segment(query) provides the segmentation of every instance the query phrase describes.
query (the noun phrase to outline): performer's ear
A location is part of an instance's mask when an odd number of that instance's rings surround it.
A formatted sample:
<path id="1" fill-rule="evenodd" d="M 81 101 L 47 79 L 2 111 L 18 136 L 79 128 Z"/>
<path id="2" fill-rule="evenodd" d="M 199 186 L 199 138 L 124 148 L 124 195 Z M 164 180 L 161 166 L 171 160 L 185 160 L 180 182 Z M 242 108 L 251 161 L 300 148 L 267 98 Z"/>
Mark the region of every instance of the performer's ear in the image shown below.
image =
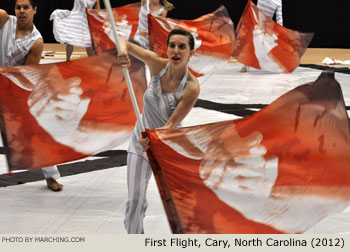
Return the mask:
<path id="1" fill-rule="evenodd" d="M 188 60 L 188 62 L 193 55 L 194 53 L 194 50 L 191 50 Z"/>

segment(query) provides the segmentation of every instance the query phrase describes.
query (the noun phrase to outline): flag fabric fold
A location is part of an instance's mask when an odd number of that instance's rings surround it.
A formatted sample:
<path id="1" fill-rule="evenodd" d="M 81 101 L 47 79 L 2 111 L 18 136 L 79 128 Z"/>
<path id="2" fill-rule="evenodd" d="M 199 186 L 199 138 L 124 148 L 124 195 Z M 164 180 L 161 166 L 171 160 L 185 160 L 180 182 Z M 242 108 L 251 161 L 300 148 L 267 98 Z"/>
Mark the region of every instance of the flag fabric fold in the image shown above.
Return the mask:
<path id="1" fill-rule="evenodd" d="M 189 62 L 189 66 L 194 73 L 198 76 L 208 74 L 220 68 L 228 62 L 233 52 L 235 43 L 234 28 L 233 23 L 225 7 L 222 6 L 212 13 L 205 15 L 193 20 L 181 20 L 161 17 L 148 14 L 150 49 L 162 57 L 167 58 L 167 49 L 166 45 L 167 37 L 170 31 L 175 28 L 181 28 L 191 33 L 195 39 L 195 51 Z"/>
<path id="2" fill-rule="evenodd" d="M 233 56 L 235 58 L 240 62 L 247 66 L 250 66 L 255 68 L 272 72 L 293 72 L 300 63 L 301 58 L 312 39 L 314 33 L 304 33 L 292 30 L 279 25 L 257 8 L 257 6 L 249 0 L 242 15 L 236 30 L 236 47 Z"/>
<path id="3" fill-rule="evenodd" d="M 106 9 L 86 9 L 88 21 L 91 35 L 94 47 L 97 53 L 116 47 L 114 38 L 112 33 L 112 29 L 108 17 Z M 112 8 L 114 18 L 119 36 L 125 39 L 133 38 L 138 26 L 139 16 L 140 2 L 134 3 L 115 8 Z"/>
<path id="4" fill-rule="evenodd" d="M 136 120 L 131 101 L 122 69 L 116 62 L 116 51 L 113 49 L 91 57 L 73 61 L 61 63 L 0 68 L 0 99 L 2 131 L 5 135 L 9 166 L 10 170 L 31 169 L 72 161 L 110 149 L 124 143 L 129 139 Z M 133 62 L 129 70 L 138 102 L 141 109 L 143 93 L 146 87 L 144 65 Z"/>
<path id="5" fill-rule="evenodd" d="M 340 86 L 334 78 L 334 74 L 323 72 L 316 81 L 302 85 L 288 92 L 263 109 L 250 116 L 241 119 L 169 130 L 159 129 L 147 131 L 151 141 L 149 156 L 161 195 L 167 195 L 164 206 L 175 205 L 176 215 L 169 215 L 173 211 L 167 211 L 169 220 L 177 225 L 174 232 L 181 230 L 185 233 L 303 233 L 328 215 L 344 210 L 350 204 L 350 146 L 349 123 Z"/>

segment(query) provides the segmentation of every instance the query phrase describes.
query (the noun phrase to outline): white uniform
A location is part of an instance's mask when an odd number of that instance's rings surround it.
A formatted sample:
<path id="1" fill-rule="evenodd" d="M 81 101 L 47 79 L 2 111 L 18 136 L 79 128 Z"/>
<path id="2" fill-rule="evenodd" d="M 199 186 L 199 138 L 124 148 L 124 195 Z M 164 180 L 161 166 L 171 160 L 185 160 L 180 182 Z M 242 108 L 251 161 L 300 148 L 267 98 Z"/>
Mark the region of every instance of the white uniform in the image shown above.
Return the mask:
<path id="1" fill-rule="evenodd" d="M 0 30 L 0 46 L 1 44 L 0 51 L 0 66 L 13 66 L 24 65 L 27 56 L 30 50 L 33 45 L 38 39 L 42 39 L 41 35 L 34 25 L 33 26 L 32 33 L 22 38 L 16 39 L 16 32 L 17 20 L 16 16 L 9 16 L 9 19 L 3 26 Z"/>
<path id="2" fill-rule="evenodd" d="M 282 4 L 282 0 L 258 0 L 257 7 L 262 11 L 268 16 L 271 18 L 273 18 L 273 17 L 276 12 L 276 22 L 282 26 L 283 26 Z"/>
<path id="3" fill-rule="evenodd" d="M 81 47 L 92 47 L 90 31 L 89 28 L 85 8 L 85 0 L 75 0 L 73 8 L 71 11 L 67 10 L 58 9 L 54 11 L 50 16 L 50 20 L 53 20 L 53 30 L 54 36 L 57 41 L 62 44 L 68 44 Z M 86 0 L 87 6 L 88 9 L 92 9 L 95 4 L 96 0 L 92 1 Z"/>
<path id="4" fill-rule="evenodd" d="M 27 56 L 30 50 L 33 45 L 38 39 L 42 39 L 41 35 L 34 25 L 33 26 L 32 33 L 22 38 L 16 39 L 16 34 L 17 18 L 14 16 L 10 16 L 9 19 L 0 30 L 0 66 L 13 66 L 24 65 Z M 60 174 L 56 166 L 49 166 L 42 169 L 45 179 L 51 178 L 56 179 L 60 178 Z"/>
<path id="5" fill-rule="evenodd" d="M 127 177 L 128 183 L 128 200 L 124 224 L 128 233 L 144 233 L 143 226 L 143 220 L 147 206 L 146 195 L 147 188 L 152 172 L 146 153 L 142 149 L 139 143 L 140 134 L 138 122 L 134 129 L 131 140 L 129 145 L 127 165 L 128 167 Z M 185 86 L 188 74 L 188 69 L 180 83 L 176 93 L 162 93 L 160 82 L 160 78 L 164 75 L 168 68 L 167 64 L 160 72 L 157 76 L 152 76 L 150 82 L 144 95 L 144 105 L 142 115 L 142 121 L 146 129 L 154 129 L 164 126 L 168 120 L 178 104 L 180 96 Z"/>

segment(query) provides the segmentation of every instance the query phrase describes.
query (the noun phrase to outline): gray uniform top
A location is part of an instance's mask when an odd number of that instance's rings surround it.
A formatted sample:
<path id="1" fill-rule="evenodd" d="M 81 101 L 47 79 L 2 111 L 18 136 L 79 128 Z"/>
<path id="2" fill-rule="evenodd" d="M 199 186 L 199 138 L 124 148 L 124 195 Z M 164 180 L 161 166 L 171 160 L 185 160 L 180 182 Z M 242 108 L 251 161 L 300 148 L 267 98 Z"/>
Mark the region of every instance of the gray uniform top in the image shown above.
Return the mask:
<path id="1" fill-rule="evenodd" d="M 24 65 L 27 56 L 34 43 L 39 39 L 43 38 L 40 33 L 33 24 L 33 29 L 31 33 L 26 36 L 22 37 L 23 38 L 16 39 L 16 32 L 17 20 L 16 16 L 10 16 L 9 19 L 0 30 L 0 66 L 13 66 Z"/>
<path id="2" fill-rule="evenodd" d="M 185 74 L 179 85 L 178 89 L 176 93 L 163 93 L 161 89 L 160 80 L 167 70 L 169 65 L 167 64 L 156 76 L 152 76 L 149 84 L 145 92 L 143 100 L 144 104 L 143 106 L 142 119 L 145 129 L 153 129 L 158 128 L 164 126 L 177 106 L 181 94 L 185 86 L 187 80 L 188 72 L 188 68 Z M 139 143 L 139 139 L 141 135 L 138 122 L 136 124 L 129 145 L 128 152 L 134 153 L 138 155 L 143 156 L 147 158 L 146 152 L 143 152 L 142 148 Z M 176 126 L 181 126 L 181 123 Z"/>

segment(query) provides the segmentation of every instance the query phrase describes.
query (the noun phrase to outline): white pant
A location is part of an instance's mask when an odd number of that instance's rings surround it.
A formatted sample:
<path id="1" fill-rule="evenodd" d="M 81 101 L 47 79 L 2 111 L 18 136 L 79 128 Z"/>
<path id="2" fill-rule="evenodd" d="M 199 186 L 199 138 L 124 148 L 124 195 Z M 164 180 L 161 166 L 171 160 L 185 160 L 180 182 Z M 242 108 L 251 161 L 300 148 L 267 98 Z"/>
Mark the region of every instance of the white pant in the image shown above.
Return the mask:
<path id="1" fill-rule="evenodd" d="M 146 193 L 148 185 L 150 179 L 152 174 L 152 170 L 148 160 L 138 155 L 132 153 L 128 153 L 127 164 L 127 173 L 128 195 L 127 207 L 126 210 L 124 223 L 126 229 L 129 234 L 144 234 L 143 221 L 147 207 Z"/>
<path id="2" fill-rule="evenodd" d="M 52 178 L 56 180 L 57 179 L 60 177 L 60 174 L 57 168 L 57 166 L 51 166 L 47 167 L 41 168 L 43 172 L 43 174 L 46 180 L 47 179 Z"/>

